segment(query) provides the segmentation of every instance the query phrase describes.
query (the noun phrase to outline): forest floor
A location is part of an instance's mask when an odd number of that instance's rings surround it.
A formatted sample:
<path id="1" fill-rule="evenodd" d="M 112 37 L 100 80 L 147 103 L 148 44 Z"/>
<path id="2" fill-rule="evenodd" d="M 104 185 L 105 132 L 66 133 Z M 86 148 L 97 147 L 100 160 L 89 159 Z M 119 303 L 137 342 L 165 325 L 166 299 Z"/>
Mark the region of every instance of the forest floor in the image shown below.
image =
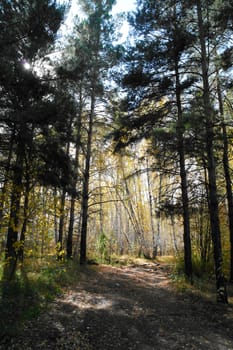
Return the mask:
<path id="1" fill-rule="evenodd" d="M 218 305 L 214 300 L 194 290 L 178 292 L 172 283 L 166 266 L 158 263 L 145 263 L 119 267 L 101 265 L 81 268 L 77 282 L 73 287 L 66 290 L 65 294 L 52 302 L 47 309 L 42 312 L 38 318 L 25 322 L 20 333 L 9 339 L 1 339 L 0 344 L 0 349 L 9 350 L 13 349 L 24 350 L 36 349 L 79 350 L 152 350 L 169 349 L 228 350 L 233 349 L 233 305 Z"/>

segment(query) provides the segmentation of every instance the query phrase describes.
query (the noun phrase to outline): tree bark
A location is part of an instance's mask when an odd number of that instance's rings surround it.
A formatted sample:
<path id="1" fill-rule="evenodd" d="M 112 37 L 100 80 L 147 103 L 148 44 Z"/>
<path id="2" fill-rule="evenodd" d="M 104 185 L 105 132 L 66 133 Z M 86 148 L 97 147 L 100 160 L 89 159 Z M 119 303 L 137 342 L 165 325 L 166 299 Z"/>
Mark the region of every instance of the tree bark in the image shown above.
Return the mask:
<path id="1" fill-rule="evenodd" d="M 3 223 L 3 215 L 4 211 L 5 203 L 6 198 L 8 181 L 11 163 L 12 162 L 13 150 L 13 146 L 15 135 L 15 130 L 13 130 L 11 135 L 9 149 L 8 158 L 7 156 L 7 161 L 5 169 L 3 184 L 0 199 L 0 231 Z"/>
<path id="2" fill-rule="evenodd" d="M 3 275 L 3 279 L 9 281 L 13 279 L 15 274 L 17 264 L 18 252 L 17 244 L 18 240 L 19 225 L 20 221 L 20 204 L 22 189 L 22 182 L 23 170 L 22 166 L 23 162 L 23 149 L 19 142 L 17 149 L 16 162 L 14 168 L 14 175 L 13 180 L 11 200 L 10 211 L 10 215 L 8 227 L 6 247 L 5 254 L 5 261 L 6 263 L 4 269 Z"/>
<path id="3" fill-rule="evenodd" d="M 214 254 L 216 282 L 217 300 L 218 302 L 227 303 L 226 281 L 223 273 L 222 262 L 223 264 L 220 226 L 219 217 L 219 206 L 217 193 L 216 176 L 216 166 L 214 156 L 214 131 L 213 127 L 214 123 L 214 112 L 211 105 L 208 72 L 208 68 L 206 48 L 204 28 L 202 13 L 202 5 L 201 0 L 197 0 L 196 3 L 197 13 L 198 17 L 199 37 L 201 49 L 201 62 L 203 85 L 203 99 L 204 115 L 206 126 L 206 153 L 207 159 L 208 181 L 209 207 L 210 223 Z"/>
<path id="4" fill-rule="evenodd" d="M 73 234 L 75 214 L 75 203 L 76 195 L 74 194 L 72 194 L 70 204 L 70 210 L 69 225 L 67 239 L 66 249 L 66 253 L 67 259 L 71 259 L 72 258 L 73 250 Z"/>
<path id="5" fill-rule="evenodd" d="M 88 213 L 89 191 L 90 168 L 92 145 L 93 127 L 95 108 L 95 91 L 92 91 L 91 102 L 91 106 L 89 116 L 88 128 L 87 143 L 84 174 L 83 182 L 82 197 L 82 221 L 81 232 L 80 253 L 80 265 L 85 264 L 87 259 L 87 229 Z"/>
<path id="6" fill-rule="evenodd" d="M 152 252 L 152 258 L 154 259 L 157 257 L 158 251 L 157 239 L 155 231 L 154 216 L 155 215 L 154 211 L 152 191 L 150 178 L 149 173 L 149 166 L 148 157 L 146 160 L 146 169 L 147 183 L 149 200 L 149 204 L 150 220 L 150 225 L 152 237 L 152 245 L 153 243 Z M 158 222 L 157 229 L 157 233 L 158 237 L 160 233 L 160 227 L 159 222 L 160 224 L 160 218 L 157 218 Z"/>
<path id="7" fill-rule="evenodd" d="M 224 119 L 224 114 L 222 97 L 220 83 L 219 79 L 218 77 L 217 83 L 217 87 L 219 104 L 219 108 L 221 119 L 222 128 L 223 146 L 223 164 L 225 179 L 226 189 L 228 208 L 228 219 L 230 238 L 230 274 L 229 281 L 233 283 L 233 200 L 231 180 L 229 161 L 229 146 L 226 125 Z"/>
<path id="8" fill-rule="evenodd" d="M 57 246 L 58 240 L 58 227 L 57 212 L 58 208 L 57 210 L 57 189 L 55 188 L 53 193 L 54 203 L 54 238 L 56 246 Z"/>
<path id="9" fill-rule="evenodd" d="M 65 213 L 65 202 L 66 192 L 64 188 L 62 191 L 61 197 L 60 212 L 59 226 L 58 233 L 57 251 L 57 260 L 62 260 L 63 252 L 63 233 L 64 229 Z"/>
<path id="10" fill-rule="evenodd" d="M 71 197 L 70 208 L 70 212 L 69 225 L 67 239 L 67 251 L 66 251 L 68 260 L 69 259 L 71 259 L 73 254 L 73 232 L 74 228 L 75 212 L 75 201 L 77 197 L 77 188 L 76 190 L 78 179 L 79 160 L 80 148 L 81 131 L 82 119 L 82 109 L 83 101 L 82 90 L 82 86 L 80 86 L 79 97 L 79 106 L 80 106 L 77 118 L 77 133 L 75 145 L 76 149 L 75 150 L 75 157 L 74 172 L 73 189 Z"/>
<path id="11" fill-rule="evenodd" d="M 176 88 L 175 86 L 176 94 L 177 113 L 178 119 L 178 129 L 177 127 L 178 145 L 179 160 L 180 170 L 181 188 L 182 198 L 183 220 L 183 232 L 184 252 L 185 274 L 192 284 L 192 276 L 193 272 L 192 265 L 192 251 L 191 246 L 190 227 L 189 204 L 188 195 L 187 174 L 185 164 L 185 154 L 183 133 L 184 129 L 183 124 L 183 117 L 181 99 L 181 91 L 179 69 L 179 61 L 178 57 L 175 57 L 175 72 Z"/>
<path id="12" fill-rule="evenodd" d="M 18 255 L 20 261 L 23 262 L 24 258 L 24 248 L 26 235 L 28 219 L 29 201 L 29 196 L 30 186 L 29 177 L 26 181 L 25 190 L 24 202 L 23 217 L 23 223 L 20 236 L 20 244 L 19 248 Z"/>

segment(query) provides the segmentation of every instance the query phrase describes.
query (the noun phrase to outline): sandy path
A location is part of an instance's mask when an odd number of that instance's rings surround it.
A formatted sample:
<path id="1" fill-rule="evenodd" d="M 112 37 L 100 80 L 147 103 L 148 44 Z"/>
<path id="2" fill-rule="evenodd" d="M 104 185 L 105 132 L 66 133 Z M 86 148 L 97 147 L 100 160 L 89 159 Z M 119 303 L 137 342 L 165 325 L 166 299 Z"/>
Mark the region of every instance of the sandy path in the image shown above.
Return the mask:
<path id="1" fill-rule="evenodd" d="M 50 309 L 42 314 L 38 319 L 27 324 L 21 336 L 16 339 L 12 339 L 12 345 L 0 345 L 0 349 L 22 349 L 26 350 L 33 349 L 106 350 L 110 349 L 129 350 L 189 349 L 208 350 L 233 350 L 233 308 L 229 306 L 221 306 L 193 295 L 177 295 L 171 286 L 166 272 L 162 266 L 154 264 L 146 264 L 142 265 L 118 268 L 107 266 L 99 266 L 91 268 L 85 268 L 80 274 L 80 278 L 75 288 L 69 291 L 61 298 L 52 303 Z"/>

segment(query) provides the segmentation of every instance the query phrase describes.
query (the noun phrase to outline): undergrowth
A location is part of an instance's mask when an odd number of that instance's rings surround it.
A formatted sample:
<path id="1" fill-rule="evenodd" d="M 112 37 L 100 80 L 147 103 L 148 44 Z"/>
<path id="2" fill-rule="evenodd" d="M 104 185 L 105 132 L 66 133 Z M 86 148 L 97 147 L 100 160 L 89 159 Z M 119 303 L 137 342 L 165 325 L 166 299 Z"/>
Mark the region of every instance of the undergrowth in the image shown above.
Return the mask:
<path id="1" fill-rule="evenodd" d="M 53 257 L 45 259 L 38 259 L 32 258 L 25 261 L 24 266 L 19 266 L 14 280 L 7 283 L 0 282 L 0 337 L 10 337 L 16 335 L 20 329 L 23 321 L 38 317 L 41 311 L 47 307 L 50 302 L 63 293 L 65 289 L 76 285 L 79 278 L 80 267 L 77 261 L 58 261 Z M 194 273 L 193 277 L 194 283 L 193 287 L 185 277 L 184 272 L 184 263 L 182 257 L 179 256 L 175 258 L 170 256 L 168 257 L 159 257 L 155 260 L 150 260 L 169 267 L 170 278 L 177 291 L 183 293 L 195 290 L 204 291 L 206 294 L 210 285 L 213 285 L 213 270 L 211 265 L 203 267 L 198 260 L 193 259 L 193 269 Z M 91 261 L 95 263 L 102 263 L 120 266 L 138 264 L 145 264 L 148 260 L 127 255 L 122 256 L 112 255 L 110 259 L 102 255 L 99 259 L 95 256 Z M 0 264 L 0 273 L 2 268 Z"/>
<path id="2" fill-rule="evenodd" d="M 192 259 L 192 264 L 193 270 L 192 283 L 187 277 L 184 272 L 184 261 L 183 256 L 178 255 L 175 259 L 175 262 L 171 270 L 170 274 L 170 278 L 175 288 L 178 293 L 189 293 L 189 292 L 197 294 L 201 294 L 204 298 L 212 299 L 215 292 L 215 279 L 213 262 L 210 260 L 204 264 L 201 260 L 199 256 L 194 255 Z"/>
<path id="3" fill-rule="evenodd" d="M 25 265 L 18 268 L 15 278 L 9 282 L 1 282 L 0 287 L 1 296 L 0 301 L 0 307 L 1 311 L 0 316 L 0 337 L 5 336 L 13 336 L 17 334 L 20 329 L 22 322 L 37 317 L 43 309 L 45 309 L 49 303 L 62 293 L 65 288 L 74 284 L 78 278 L 78 263 L 73 261 L 71 262 L 60 262 L 50 259 L 50 260 L 27 262 Z"/>

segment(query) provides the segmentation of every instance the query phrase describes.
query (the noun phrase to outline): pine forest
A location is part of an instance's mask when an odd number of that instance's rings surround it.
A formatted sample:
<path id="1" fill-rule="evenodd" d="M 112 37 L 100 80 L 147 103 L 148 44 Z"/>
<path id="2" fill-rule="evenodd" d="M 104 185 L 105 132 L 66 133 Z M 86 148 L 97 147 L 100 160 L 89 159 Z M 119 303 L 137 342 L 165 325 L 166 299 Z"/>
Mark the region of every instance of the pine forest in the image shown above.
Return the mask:
<path id="1" fill-rule="evenodd" d="M 233 169 L 233 0 L 136 0 L 134 10 L 114 13 L 117 0 L 74 0 L 78 10 L 71 16 L 72 2 L 51 0 L 0 0 L 0 247 L 1 251 L 0 276 L 1 305 L 3 312 L 0 322 L 3 326 L 10 310 L 20 309 L 19 314 L 9 319 L 14 323 L 18 318 L 25 319 L 25 309 L 38 315 L 44 307 L 30 308 L 30 299 L 53 299 L 57 294 L 52 288 L 63 288 L 57 280 L 65 280 L 66 287 L 79 279 L 79 273 L 88 275 L 111 266 L 138 266 L 135 261 L 142 261 L 141 266 L 166 270 L 172 284 L 188 293 L 203 283 L 211 284 L 214 297 L 213 307 L 226 311 L 225 306 L 233 303 L 233 199 L 232 185 Z M 210 349 L 201 345 L 156 345 L 149 347 L 143 343 L 117 345 L 117 339 L 115 346 L 97 343 L 93 349 Z M 9 326 L 0 334 L 8 343 L 0 343 L 0 349 L 92 349 L 83 345 L 47 345 L 9 347 Z M 215 348 L 212 340 L 212 349 L 233 349 L 233 344 Z M 123 36 L 121 29 L 127 23 L 128 28 L 127 37 Z M 43 277 L 47 278 L 48 286 L 41 287 Z"/>

